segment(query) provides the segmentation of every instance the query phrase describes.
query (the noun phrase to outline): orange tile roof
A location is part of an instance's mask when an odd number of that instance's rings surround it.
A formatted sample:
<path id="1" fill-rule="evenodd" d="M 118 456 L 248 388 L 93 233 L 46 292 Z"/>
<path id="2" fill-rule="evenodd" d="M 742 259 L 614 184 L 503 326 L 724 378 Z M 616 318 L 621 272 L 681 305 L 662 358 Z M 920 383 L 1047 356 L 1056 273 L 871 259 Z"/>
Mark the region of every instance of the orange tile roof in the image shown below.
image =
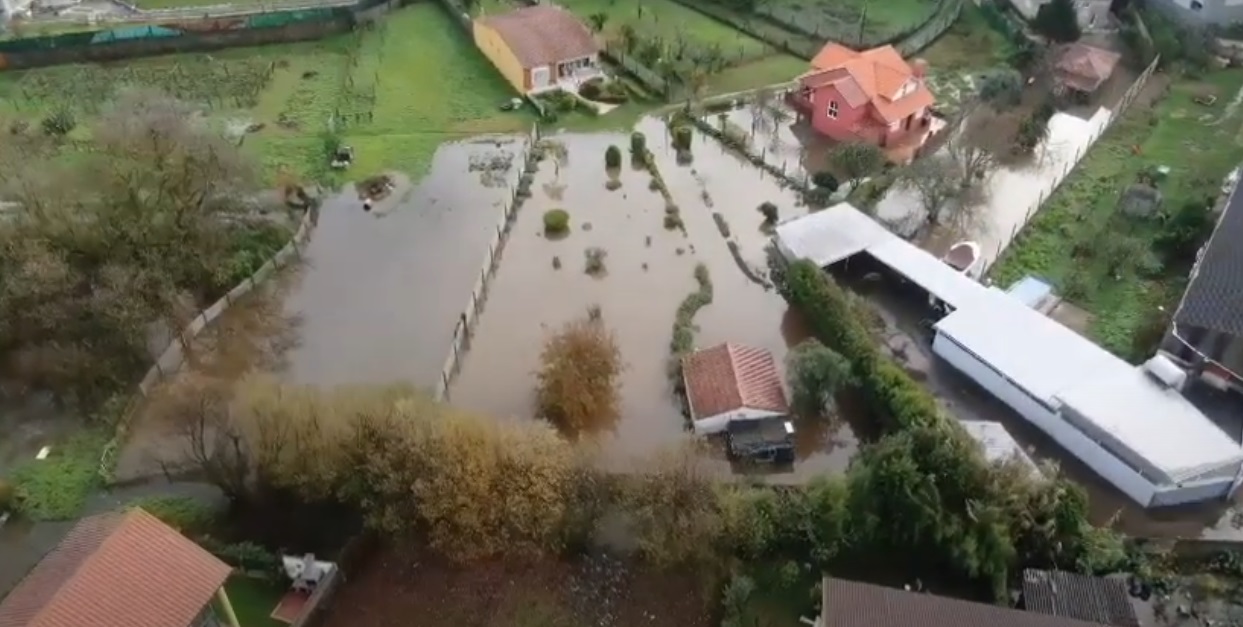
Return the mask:
<path id="1" fill-rule="evenodd" d="M 564 8 L 550 4 L 541 4 L 520 8 L 501 14 L 479 18 L 478 22 L 496 31 L 524 67 L 528 69 L 584 57 L 598 53 L 600 48 L 589 28 L 575 16 Z"/>
<path id="2" fill-rule="evenodd" d="M 189 625 L 223 584 L 231 568 L 153 516 L 139 509 L 124 513 L 110 513 L 84 518 L 0 603 L 0 627 L 183 627 Z"/>
<path id="3" fill-rule="evenodd" d="M 683 373 L 693 419 L 701 419 L 744 408 L 783 413 L 787 413 L 789 408 L 775 360 L 769 351 L 732 343 L 727 343 L 694 352 L 683 359 Z"/>
<path id="4" fill-rule="evenodd" d="M 921 80 L 913 92 L 901 98 L 895 98 L 904 85 L 916 78 L 915 72 L 894 47 L 888 45 L 859 52 L 836 43 L 829 43 L 811 60 L 812 70 L 800 77 L 803 86 L 813 88 L 828 85 L 834 85 L 852 107 L 860 106 L 863 97 L 872 104 L 877 117 L 887 123 L 895 122 L 934 104 L 936 99 Z"/>

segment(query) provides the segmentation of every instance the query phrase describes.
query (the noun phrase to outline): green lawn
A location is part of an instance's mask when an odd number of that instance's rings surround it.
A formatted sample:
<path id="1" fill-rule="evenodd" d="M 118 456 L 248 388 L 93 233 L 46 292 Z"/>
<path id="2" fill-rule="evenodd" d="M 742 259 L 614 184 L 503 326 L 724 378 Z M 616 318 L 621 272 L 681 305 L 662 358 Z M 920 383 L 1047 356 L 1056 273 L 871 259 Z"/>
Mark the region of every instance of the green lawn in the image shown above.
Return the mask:
<path id="1" fill-rule="evenodd" d="M 100 458 L 107 438 L 102 432 L 86 431 L 69 437 L 66 441 L 53 444 L 49 456 L 42 460 L 32 459 L 19 466 L 13 471 L 11 479 L 16 491 L 19 510 L 33 520 L 71 520 L 79 515 L 88 498 L 101 481 L 99 472 Z"/>
<path id="2" fill-rule="evenodd" d="M 1135 346 L 1136 335 L 1150 326 L 1159 306 L 1172 307 L 1183 290 L 1187 268 L 1168 268 L 1161 272 L 1136 253 L 1111 276 L 1108 268 L 1119 263 L 1105 254 L 1119 238 L 1134 238 L 1150 251 L 1160 223 L 1129 218 L 1115 210 L 1121 192 L 1136 181 L 1139 172 L 1161 165 L 1170 168 L 1169 178 L 1160 184 L 1164 208 L 1178 208 L 1188 200 L 1214 193 L 1224 176 L 1243 159 L 1243 112 L 1225 106 L 1243 86 L 1243 71 L 1227 70 L 1208 74 L 1203 81 L 1181 80 L 1173 84 L 1170 95 L 1153 108 L 1134 107 L 1097 143 L 999 261 L 991 274 L 1002 286 L 1030 273 L 1051 279 L 1072 300 L 1095 315 L 1089 332 L 1095 340 L 1119 356 L 1143 358 L 1144 346 Z M 1219 94 L 1219 104 L 1212 109 L 1195 104 L 1191 98 L 1209 85 Z"/>
<path id="3" fill-rule="evenodd" d="M 271 618 L 270 614 L 275 608 L 284 593 L 284 589 L 274 584 L 257 579 L 239 576 L 232 576 L 226 581 L 225 589 L 241 627 L 286 627 L 287 624 Z"/>
<path id="4" fill-rule="evenodd" d="M 707 95 L 717 95 L 741 91 L 792 80 L 797 76 L 807 70 L 809 66 L 807 61 L 787 54 L 774 54 L 765 58 L 731 67 L 711 77 L 708 82 Z"/>
<path id="5" fill-rule="evenodd" d="M 728 59 L 740 55 L 752 56 L 762 54 L 768 47 L 762 42 L 702 14 L 668 0 L 564 0 L 561 4 L 583 18 L 600 12 L 608 17 L 603 30 L 607 38 L 615 36 L 623 24 L 629 24 L 640 36 L 649 38 L 658 37 L 668 42 L 676 41 L 683 36 L 689 45 L 701 47 L 718 46 Z"/>
<path id="6" fill-rule="evenodd" d="M 914 28 L 929 18 L 936 9 L 936 0 L 885 0 L 880 2 L 873 0 L 771 0 L 763 5 L 762 11 L 782 22 L 797 25 L 807 31 L 816 33 L 826 39 L 838 40 L 846 44 L 857 43 L 861 32 L 865 42 L 872 42 Z"/>

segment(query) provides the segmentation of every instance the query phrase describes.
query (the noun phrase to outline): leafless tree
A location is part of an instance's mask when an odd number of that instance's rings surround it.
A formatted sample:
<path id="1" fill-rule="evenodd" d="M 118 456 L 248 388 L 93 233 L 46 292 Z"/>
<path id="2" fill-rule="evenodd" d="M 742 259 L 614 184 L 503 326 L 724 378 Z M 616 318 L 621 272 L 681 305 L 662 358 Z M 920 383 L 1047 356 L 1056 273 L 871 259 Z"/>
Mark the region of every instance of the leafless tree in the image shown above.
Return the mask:
<path id="1" fill-rule="evenodd" d="M 183 444 L 182 449 L 159 460 L 166 477 L 184 473 L 201 475 L 204 480 L 220 489 L 230 501 L 244 501 L 251 497 L 252 478 L 254 466 L 251 446 L 243 431 L 231 418 L 229 410 L 229 390 L 223 383 L 190 376 L 170 386 L 153 404 L 160 418 L 171 422 L 174 434 L 180 438 Z"/>
<path id="2" fill-rule="evenodd" d="M 965 132 L 947 141 L 947 153 L 957 169 L 957 177 L 960 188 L 965 189 L 970 188 L 983 181 L 990 175 L 997 164 L 996 157 L 992 150 L 973 140 L 973 133 Z"/>
<path id="3" fill-rule="evenodd" d="M 951 202 L 960 196 L 962 192 L 961 171 L 952 160 L 938 156 L 915 160 L 900 173 L 900 181 L 916 191 L 932 223 L 940 223 L 943 213 Z"/>

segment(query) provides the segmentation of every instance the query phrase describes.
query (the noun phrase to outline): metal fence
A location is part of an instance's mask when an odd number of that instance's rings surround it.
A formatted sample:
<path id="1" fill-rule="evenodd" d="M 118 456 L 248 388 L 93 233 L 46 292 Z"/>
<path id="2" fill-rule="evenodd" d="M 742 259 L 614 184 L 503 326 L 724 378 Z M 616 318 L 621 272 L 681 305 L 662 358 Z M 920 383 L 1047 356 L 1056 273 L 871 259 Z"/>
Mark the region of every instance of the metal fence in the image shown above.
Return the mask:
<path id="1" fill-rule="evenodd" d="M 488 246 L 486 255 L 467 302 L 455 325 L 450 348 L 434 391 L 435 398 L 439 401 L 449 401 L 449 388 L 460 369 L 462 360 L 470 346 L 470 340 L 484 307 L 491 281 L 495 275 L 506 243 L 518 211 L 529 194 L 537 164 L 536 145 L 540 140 L 539 126 L 534 124 L 526 140 L 523 151 L 523 169 L 499 218 Z"/>
<path id="2" fill-rule="evenodd" d="M 143 403 L 159 384 L 180 372 L 191 350 L 191 343 L 210 325 L 221 317 L 230 307 L 239 302 L 279 270 L 301 259 L 303 245 L 307 242 L 315 222 L 317 209 L 309 208 L 303 214 L 296 232 L 287 244 L 249 277 L 244 280 L 210 306 L 201 311 L 178 333 L 171 339 L 168 345 L 138 384 L 136 393 L 118 419 L 113 437 L 105 446 L 100 459 L 99 474 L 106 482 L 110 482 L 113 465 L 117 455 L 126 438 L 130 424 Z"/>
<path id="3" fill-rule="evenodd" d="M 1061 171 L 1056 174 L 1046 189 L 1041 191 L 1037 199 L 1028 209 L 1022 222 L 1015 226 L 1004 240 L 998 242 L 996 251 L 991 260 L 986 263 L 981 271 L 986 273 L 994 265 L 1001 255 L 1019 236 L 1041 208 L 1052 196 L 1098 140 L 1124 115 L 1159 65 L 1161 59 L 1157 56 L 1130 86 L 1119 101 L 1118 105 L 1112 110 L 1108 119 L 1103 125 L 1094 130 L 1087 143 L 1080 147 L 1072 159 L 1067 161 Z"/>

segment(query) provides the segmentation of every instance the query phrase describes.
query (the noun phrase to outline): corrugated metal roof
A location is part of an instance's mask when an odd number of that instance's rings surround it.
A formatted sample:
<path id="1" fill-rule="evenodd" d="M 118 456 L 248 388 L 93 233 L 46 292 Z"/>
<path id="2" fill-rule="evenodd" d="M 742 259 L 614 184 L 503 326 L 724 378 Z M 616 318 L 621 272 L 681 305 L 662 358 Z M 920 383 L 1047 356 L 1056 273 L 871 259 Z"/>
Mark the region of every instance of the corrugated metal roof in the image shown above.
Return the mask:
<path id="1" fill-rule="evenodd" d="M 822 587 L 823 627 L 1105 627 L 1101 624 L 1003 607 L 837 579 L 825 578 Z"/>
<path id="2" fill-rule="evenodd" d="M 1237 337 L 1243 337 L 1243 244 L 1243 197 L 1236 182 L 1213 234 L 1206 245 L 1174 318 L 1180 324 L 1216 331 Z"/>
<path id="3" fill-rule="evenodd" d="M 1124 582 L 1120 579 L 1095 577 L 1062 571 L 1049 571 L 1029 569 L 1024 571 L 1022 584 L 1023 604 L 1027 611 L 1101 623 L 1117 627 L 1140 627 L 1140 623 Z"/>
<path id="4" fill-rule="evenodd" d="M 146 512 L 135 510 L 125 513 L 108 513 L 83 519 L 69 533 L 63 541 L 36 566 L 0 604 L 0 627 L 183 627 L 189 624 L 212 599 L 231 571 L 230 567 Z"/>
<path id="5" fill-rule="evenodd" d="M 1110 434 L 1125 447 L 1168 475 L 1171 483 L 1189 472 L 1196 474 L 1204 468 L 1238 464 L 1243 458 L 1243 448 L 1214 424 L 1177 391 L 1164 388 L 1139 370 L 1068 328 L 1000 292 L 958 310 L 938 322 L 936 328 L 1031 395 L 1055 409 L 1063 404 L 1070 406 L 1099 429 Z"/>

